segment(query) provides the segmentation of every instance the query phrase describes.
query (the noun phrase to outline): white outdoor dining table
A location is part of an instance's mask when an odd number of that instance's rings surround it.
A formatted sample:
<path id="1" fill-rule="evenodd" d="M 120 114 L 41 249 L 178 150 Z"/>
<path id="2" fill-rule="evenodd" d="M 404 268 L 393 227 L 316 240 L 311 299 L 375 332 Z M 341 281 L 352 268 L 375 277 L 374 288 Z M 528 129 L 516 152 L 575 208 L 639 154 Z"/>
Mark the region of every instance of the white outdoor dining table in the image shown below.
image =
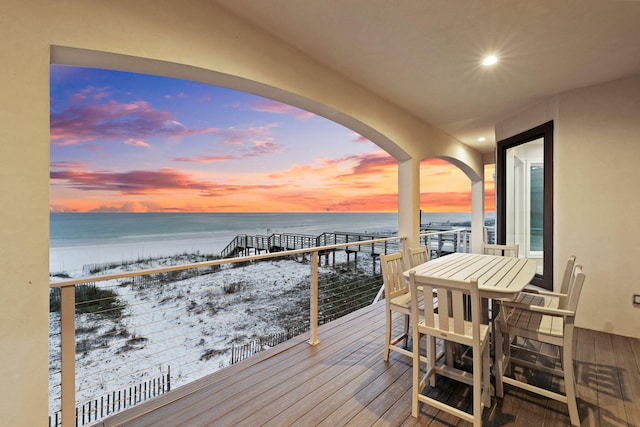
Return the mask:
<path id="1" fill-rule="evenodd" d="M 424 282 L 436 285 L 453 281 L 460 283 L 470 283 L 470 278 L 477 278 L 480 295 L 484 298 L 512 300 L 531 282 L 536 272 L 536 264 L 535 260 L 520 258 L 467 253 L 455 253 L 428 261 L 413 268 L 417 283 Z M 404 274 L 408 279 L 409 269 Z"/>
<path id="2" fill-rule="evenodd" d="M 408 281 L 409 271 L 414 270 L 417 284 L 428 283 L 435 286 L 453 281 L 459 284 L 470 283 L 471 278 L 477 278 L 479 292 L 483 300 L 483 323 L 489 322 L 488 299 L 505 300 L 513 300 L 531 281 L 534 277 L 536 272 L 536 261 L 531 259 L 467 253 L 455 253 L 430 260 L 404 272 L 404 276 Z M 446 346 L 446 364 L 453 367 L 451 346 Z"/>

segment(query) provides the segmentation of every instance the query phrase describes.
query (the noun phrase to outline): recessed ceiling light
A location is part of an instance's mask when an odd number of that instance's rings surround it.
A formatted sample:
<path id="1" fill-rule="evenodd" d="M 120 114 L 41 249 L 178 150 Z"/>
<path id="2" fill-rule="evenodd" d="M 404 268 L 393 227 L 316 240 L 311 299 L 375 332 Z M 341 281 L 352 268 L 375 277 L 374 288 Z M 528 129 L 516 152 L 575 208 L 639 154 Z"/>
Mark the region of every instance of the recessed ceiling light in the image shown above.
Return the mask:
<path id="1" fill-rule="evenodd" d="M 495 56 L 491 55 L 486 57 L 485 57 L 482 63 L 484 66 L 488 66 L 493 65 L 498 62 L 498 58 Z"/>
<path id="2" fill-rule="evenodd" d="M 480 137 L 476 140 L 479 142 L 483 142 L 486 141 L 486 138 L 484 137 Z"/>

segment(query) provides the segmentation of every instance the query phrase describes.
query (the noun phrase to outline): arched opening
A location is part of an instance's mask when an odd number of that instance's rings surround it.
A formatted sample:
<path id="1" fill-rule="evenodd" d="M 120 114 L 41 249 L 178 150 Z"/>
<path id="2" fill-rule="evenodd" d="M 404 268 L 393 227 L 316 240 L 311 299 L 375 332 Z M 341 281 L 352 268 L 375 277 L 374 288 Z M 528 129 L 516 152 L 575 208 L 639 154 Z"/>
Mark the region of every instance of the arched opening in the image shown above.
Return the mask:
<path id="1" fill-rule="evenodd" d="M 454 158 L 442 156 L 423 159 L 420 163 L 420 225 L 421 232 L 437 231 L 457 227 L 461 227 L 469 232 L 474 241 L 470 250 L 476 250 L 480 242 L 485 241 L 492 242 L 495 235 L 494 165 L 485 165 L 482 177 L 462 162 Z"/>
<path id="2" fill-rule="evenodd" d="M 267 84 L 241 77 L 178 63 L 91 50 L 58 46 L 54 45 L 51 49 L 51 63 L 112 69 L 147 74 L 178 78 L 240 90 L 278 101 L 324 117 L 355 131 L 387 152 L 398 161 L 399 171 L 398 203 L 399 221 L 399 232 L 411 238 L 419 230 L 418 209 L 418 199 L 412 176 L 417 174 L 416 166 L 409 166 L 420 157 L 425 148 L 418 139 L 424 137 L 426 130 L 430 141 L 427 151 L 432 155 L 448 157 L 472 177 L 480 165 L 477 153 L 444 134 L 427 126 L 398 116 L 397 111 L 391 111 L 388 124 L 384 119 L 387 115 L 377 112 L 372 116 L 343 99 L 337 100 L 336 105 L 316 101 L 308 97 Z M 351 116 L 348 110 L 355 107 Z"/>

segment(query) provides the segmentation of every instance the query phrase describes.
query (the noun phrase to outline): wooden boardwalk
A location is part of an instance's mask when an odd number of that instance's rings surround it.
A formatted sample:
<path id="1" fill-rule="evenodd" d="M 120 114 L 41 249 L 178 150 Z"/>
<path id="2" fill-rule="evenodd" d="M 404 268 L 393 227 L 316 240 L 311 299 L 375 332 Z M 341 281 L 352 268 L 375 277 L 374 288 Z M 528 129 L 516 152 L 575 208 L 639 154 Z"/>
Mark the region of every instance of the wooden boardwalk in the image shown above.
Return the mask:
<path id="1" fill-rule="evenodd" d="M 384 302 L 360 310 L 320 328 L 320 344 L 312 347 L 306 343 L 306 336 L 298 337 L 262 353 L 109 418 L 98 424 L 106 426 L 432 426 L 471 426 L 457 418 L 421 405 L 421 418 L 411 418 L 411 359 L 393 352 L 387 364 L 382 359 L 384 323 Z M 640 340 L 586 330 L 578 329 L 577 337 L 576 370 L 579 400 L 578 405 L 582 426 L 640 426 Z M 504 399 L 493 398 L 491 407 L 484 410 L 484 426 L 568 426 L 569 420 L 566 405 L 506 385 Z M 452 402 L 465 410 L 471 405 L 468 387 L 442 379 L 430 394 Z M 559 382 L 550 376 L 535 376 L 534 382 Z"/>
<path id="2" fill-rule="evenodd" d="M 392 252 L 399 251 L 398 241 L 367 243 L 367 241 L 386 238 L 392 238 L 396 236 L 389 234 L 373 234 L 349 232 L 326 232 L 319 235 L 310 235 L 291 233 L 276 233 L 268 236 L 262 235 L 237 235 L 221 252 L 220 257 L 225 258 L 243 255 L 248 257 L 251 253 L 258 254 L 264 252 L 278 252 L 292 250 L 307 249 L 324 246 L 354 243 L 354 245 L 333 249 L 350 252 L 366 252 L 375 256 Z"/>

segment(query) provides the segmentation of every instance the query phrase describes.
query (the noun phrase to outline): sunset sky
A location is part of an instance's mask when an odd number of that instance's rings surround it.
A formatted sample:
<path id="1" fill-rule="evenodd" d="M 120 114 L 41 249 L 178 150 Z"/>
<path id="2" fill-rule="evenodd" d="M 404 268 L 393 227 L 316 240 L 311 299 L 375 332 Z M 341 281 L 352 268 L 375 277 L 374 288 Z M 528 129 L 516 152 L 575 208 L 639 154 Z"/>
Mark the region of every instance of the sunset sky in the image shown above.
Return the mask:
<path id="1" fill-rule="evenodd" d="M 51 65 L 51 211 L 194 212 L 263 212 L 348 211 L 397 212 L 397 162 L 374 144 L 349 129 L 314 114 L 271 100 L 229 89 L 169 78 L 105 70 Z M 470 211 L 470 182 L 461 171 L 445 161 L 434 159 L 421 162 L 421 207 L 423 211 L 436 212 Z M 493 210 L 493 182 L 489 171 L 487 183 L 487 210 Z"/>

